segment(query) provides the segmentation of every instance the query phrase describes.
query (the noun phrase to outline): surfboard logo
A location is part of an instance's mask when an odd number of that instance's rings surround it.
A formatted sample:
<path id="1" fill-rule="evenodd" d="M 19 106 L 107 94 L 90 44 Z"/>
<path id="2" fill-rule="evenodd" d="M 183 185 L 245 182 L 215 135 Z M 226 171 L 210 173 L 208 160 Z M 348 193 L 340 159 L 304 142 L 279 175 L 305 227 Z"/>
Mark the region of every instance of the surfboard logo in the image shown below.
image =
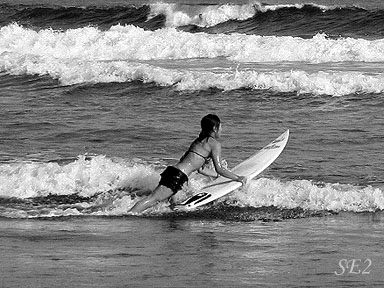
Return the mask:
<path id="1" fill-rule="evenodd" d="M 279 145 L 273 144 L 274 145 L 270 145 L 264 148 L 265 150 L 276 149 L 280 147 Z"/>
<path id="2" fill-rule="evenodd" d="M 204 192 L 200 192 L 202 193 L 199 193 L 190 198 L 186 203 L 182 203 L 185 205 L 191 204 L 191 203 L 195 202 L 195 204 L 196 204 L 210 197 L 211 195 L 211 194 Z"/>
<path id="3" fill-rule="evenodd" d="M 276 139 L 269 144 L 269 145 L 264 148 L 266 150 L 272 149 L 276 149 L 281 147 L 282 146 L 276 144 L 279 143 L 285 140 L 284 136 L 283 138 L 277 139 Z"/>

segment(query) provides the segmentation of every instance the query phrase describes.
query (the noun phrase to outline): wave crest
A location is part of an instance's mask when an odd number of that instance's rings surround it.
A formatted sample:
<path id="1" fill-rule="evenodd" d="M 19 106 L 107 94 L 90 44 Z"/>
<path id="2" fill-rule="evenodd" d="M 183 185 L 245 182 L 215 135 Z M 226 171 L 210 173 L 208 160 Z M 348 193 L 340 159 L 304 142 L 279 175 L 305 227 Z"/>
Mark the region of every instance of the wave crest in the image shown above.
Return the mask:
<path id="1" fill-rule="evenodd" d="M 224 34 L 189 33 L 170 28 L 153 31 L 148 31 L 131 25 L 125 26 L 114 26 L 105 32 L 93 27 L 88 27 L 69 30 L 63 32 L 50 29 L 34 31 L 15 24 L 0 28 L 0 56 L 5 52 L 66 59 L 97 60 L 148 60 L 171 59 L 213 58 L 224 57 L 232 61 L 247 62 L 265 62 L 288 61 L 316 63 L 356 61 L 373 62 L 384 62 L 384 39 L 370 41 L 362 39 L 345 38 L 335 39 L 330 39 L 324 34 L 319 34 L 310 39 L 291 37 L 262 36 L 239 34 L 228 35 Z"/>
<path id="2" fill-rule="evenodd" d="M 256 207 L 265 206 L 271 206 L 287 208 L 302 208 L 316 211 L 320 210 L 335 211 L 366 212 L 372 212 L 380 210 L 384 210 L 384 191 L 379 188 L 371 187 L 361 187 L 344 184 L 321 183 L 317 184 L 307 180 L 297 180 L 285 182 L 263 178 L 251 182 L 250 186 L 230 197 L 236 200 L 243 205 Z"/>
<path id="3" fill-rule="evenodd" d="M 163 165 L 147 163 L 137 160 L 111 159 L 101 155 L 92 157 L 80 156 L 76 161 L 65 164 L 32 162 L 28 163 L 23 162 L 0 165 L 0 216 L 5 217 L 29 218 L 34 217 L 79 216 L 97 215 L 110 216 L 124 215 L 142 195 L 147 194 L 155 188 L 159 179 L 159 170 L 163 169 Z M 369 186 L 362 187 L 344 184 L 330 183 L 314 183 L 308 180 L 297 180 L 283 181 L 276 179 L 261 178 L 250 181 L 246 187 L 218 200 L 214 206 L 216 210 L 227 209 L 227 203 L 238 208 L 247 207 L 259 208 L 272 206 L 283 211 L 287 209 L 298 209 L 301 214 L 307 211 L 333 211 L 368 212 L 384 210 L 384 193 L 382 189 Z M 205 178 L 195 175 L 189 180 L 189 185 L 177 194 L 179 202 L 195 193 L 204 186 Z M 149 213 L 155 214 L 171 213 L 167 203 L 162 203 L 149 209 Z"/>
<path id="4" fill-rule="evenodd" d="M 3 66 L 7 71 L 17 75 L 28 74 L 50 75 L 53 79 L 57 79 L 64 85 L 69 85 L 89 83 L 104 83 L 140 81 L 144 83 L 154 83 L 160 86 L 167 86 L 180 91 L 189 91 L 213 89 L 229 90 L 244 89 L 272 90 L 278 92 L 295 92 L 299 94 L 310 93 L 318 95 L 324 94 L 328 95 L 339 96 L 355 93 L 381 93 L 384 89 L 384 74 L 368 75 L 358 72 L 317 72 L 311 73 L 298 70 L 261 72 L 245 70 L 241 71 L 234 69 L 227 71 L 199 71 L 199 69 L 170 69 L 147 64 L 122 61 L 93 62 L 89 61 L 64 61 L 51 58 L 27 57 L 11 55 L 10 59 Z"/>
<path id="5" fill-rule="evenodd" d="M 258 1 L 249 1 L 248 3 L 239 5 L 240 4 L 229 4 L 194 6 L 171 3 L 158 2 L 150 4 L 150 12 L 148 18 L 150 19 L 159 15 L 165 15 L 166 19 L 165 24 L 166 27 L 179 27 L 189 25 L 195 25 L 203 27 L 212 27 L 231 20 L 242 21 L 249 19 L 253 17 L 257 17 L 262 14 L 269 13 L 271 17 L 276 17 L 275 12 L 287 11 L 287 14 L 283 16 L 288 18 L 290 14 L 300 13 L 304 16 L 308 14 L 313 14 L 314 11 L 323 13 L 327 11 L 339 10 L 346 11 L 355 11 L 366 10 L 355 7 L 346 7 L 334 5 L 330 6 L 300 3 L 296 4 L 265 4 Z"/>
<path id="6" fill-rule="evenodd" d="M 371 41 L 351 38 L 329 39 L 322 33 L 310 39 L 304 39 L 292 37 L 273 37 L 238 34 L 231 35 L 181 32 L 171 28 L 149 31 L 133 26 L 115 26 L 105 32 L 93 27 L 61 31 L 49 29 L 36 31 L 13 24 L 0 29 L 0 71 L 17 75 L 29 74 L 48 75 L 66 85 L 89 83 L 127 82 L 138 80 L 145 83 L 152 82 L 162 86 L 172 86 L 179 90 L 203 90 L 213 88 L 228 90 L 247 88 L 254 89 L 270 89 L 275 91 L 337 95 L 344 95 L 352 93 L 378 93 L 383 91 L 383 73 L 378 68 L 357 70 L 352 66 L 352 70 L 344 69 L 351 63 L 372 62 L 372 66 L 384 61 L 384 40 Z M 337 69 L 325 66 L 303 65 L 303 63 L 317 64 L 334 62 Z M 209 65 L 201 66 L 190 63 L 199 60 L 209 61 Z M 270 63 L 290 63 L 275 70 Z M 238 69 L 230 68 L 234 63 L 238 63 Z M 259 68 L 265 62 L 264 70 Z"/>

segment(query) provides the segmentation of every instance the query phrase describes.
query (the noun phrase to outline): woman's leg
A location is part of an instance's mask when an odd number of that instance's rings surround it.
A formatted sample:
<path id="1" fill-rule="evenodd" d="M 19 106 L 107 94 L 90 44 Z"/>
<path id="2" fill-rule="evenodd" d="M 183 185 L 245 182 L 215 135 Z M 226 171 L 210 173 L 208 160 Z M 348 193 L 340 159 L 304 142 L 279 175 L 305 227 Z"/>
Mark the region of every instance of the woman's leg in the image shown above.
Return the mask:
<path id="1" fill-rule="evenodd" d="M 145 210 L 154 205 L 158 202 L 165 200 L 172 196 L 173 192 L 172 190 L 164 186 L 160 185 L 152 192 L 152 194 L 137 202 L 132 208 L 129 212 L 134 214 L 143 212 Z"/>

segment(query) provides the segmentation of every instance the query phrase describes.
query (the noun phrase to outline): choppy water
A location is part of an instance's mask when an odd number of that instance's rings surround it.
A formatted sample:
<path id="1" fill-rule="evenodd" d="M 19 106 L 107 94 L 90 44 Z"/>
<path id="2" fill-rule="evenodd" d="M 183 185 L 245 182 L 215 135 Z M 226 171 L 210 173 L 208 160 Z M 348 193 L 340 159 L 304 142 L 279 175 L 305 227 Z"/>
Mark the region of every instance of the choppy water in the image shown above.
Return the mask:
<path id="1" fill-rule="evenodd" d="M 2 248 L 2 276 L 0 280 L 1 287 L 70 287 L 74 285 L 81 287 L 282 287 L 381 287 L 383 283 L 381 272 L 383 268 L 381 245 L 380 241 L 383 228 L 382 214 L 355 214 L 347 213 L 334 217 L 310 218 L 279 222 L 226 222 L 211 220 L 176 219 L 172 220 L 119 218 L 111 219 L 105 218 L 65 219 L 50 221 L 33 220 L 17 221 L 13 220 L 1 221 L 2 231 L 0 238 Z"/>
<path id="2" fill-rule="evenodd" d="M 141 264 L 149 265 L 149 255 L 156 256 L 150 237 L 153 228 L 126 234 L 133 227 L 174 225 L 179 243 L 185 243 L 197 231 L 184 228 L 191 225 L 214 235 L 220 249 L 209 246 L 213 256 L 206 264 L 214 268 L 204 276 L 202 282 L 190 282 L 192 287 L 206 282 L 218 286 L 225 274 L 240 285 L 297 285 L 321 287 L 325 282 L 334 287 L 362 286 L 368 275 L 345 273 L 343 279 L 334 274 L 340 260 L 362 258 L 372 260 L 369 286 L 383 285 L 377 273 L 382 253 L 377 249 L 382 231 L 382 212 L 384 208 L 383 129 L 383 17 L 384 5 L 379 1 L 350 2 L 346 1 L 313 1 L 309 3 L 297 1 L 241 2 L 196 1 L 187 3 L 125 2 L 118 1 L 96 2 L 1 1 L 0 8 L 0 213 L 4 233 L 1 244 L 11 258 L 20 253 L 19 246 L 9 250 L 11 239 L 27 245 L 28 255 L 38 255 L 52 240 L 48 233 L 56 235 L 64 250 L 48 256 L 59 259 L 73 241 L 86 244 L 94 225 L 103 225 L 96 235 L 110 234 L 109 227 L 125 227 L 112 233 L 121 248 L 124 238 Z M 217 113 L 223 120 L 223 155 L 232 167 L 262 147 L 288 128 L 292 133 L 285 151 L 269 169 L 247 187 L 196 213 L 172 213 L 165 203 L 152 208 L 144 219 L 124 217 L 126 211 L 138 200 L 132 194 L 151 191 L 157 184 L 161 170 L 178 159 L 198 133 L 200 117 L 212 112 Z M 296 275 L 286 282 L 283 277 L 272 278 L 265 274 L 268 267 L 280 267 L 279 261 L 266 253 L 261 263 L 248 246 L 236 245 L 228 252 L 227 243 L 253 243 L 258 241 L 250 231 L 257 230 L 273 238 L 275 228 L 281 237 L 292 238 L 291 231 L 316 229 L 313 236 L 301 234 L 292 241 L 300 248 L 311 236 L 313 251 L 308 246 L 303 253 L 313 253 L 314 259 L 297 260 L 297 250 L 279 242 L 271 244 L 285 262 L 293 260 L 294 270 L 281 268 L 278 273 Z M 203 275 L 190 267 L 197 267 L 200 257 L 195 247 L 185 255 L 181 244 L 166 251 L 184 256 L 185 262 L 173 262 L 180 270 L 173 275 L 176 286 L 188 283 L 186 275 Z M 165 285 L 161 277 L 172 273 L 162 270 L 157 277 L 143 271 L 141 276 L 124 276 L 98 287 L 123 287 L 129 280 L 144 285 Z M 137 269 L 130 266 L 131 255 L 112 252 L 113 264 L 108 271 L 114 275 L 123 269 Z M 180 200 L 198 191 L 207 180 L 196 175 L 179 195 Z M 233 266 L 222 267 L 223 257 L 237 259 L 239 267 L 259 267 L 242 273 Z M 85 263 L 69 255 L 64 264 L 73 272 Z M 13 279 L 12 273 L 26 267 L 15 263 L 7 268 L 6 280 Z M 156 237 L 160 243 L 168 241 L 169 231 L 161 228 Z M 354 221 L 370 223 L 364 233 L 358 233 Z M 30 258 L 32 268 L 42 263 L 54 269 L 54 264 Z M 333 265 L 331 269 L 317 271 L 316 258 L 323 265 Z M 130 243 L 138 239 L 145 245 L 141 249 Z M 71 232 L 56 230 L 61 225 L 69 225 Z M 79 259 L 87 259 L 89 251 L 79 255 Z M 20 282 L 7 282 L 9 287 L 19 286 Z M 51 276 L 42 274 L 43 279 L 59 275 L 57 270 Z M 38 236 L 38 246 L 28 239 Z M 84 271 L 101 274 L 88 266 Z M 161 256 L 153 267 L 160 269 Z M 216 224 L 226 231 L 216 233 Z M 101 236 L 97 245 L 107 245 Z M 40 234 L 41 227 L 51 232 Z M 364 253 L 354 253 L 364 246 Z M 344 239 L 347 247 L 339 248 Z M 237 231 L 237 239 L 230 236 Z M 85 286 L 86 280 L 77 279 Z"/>

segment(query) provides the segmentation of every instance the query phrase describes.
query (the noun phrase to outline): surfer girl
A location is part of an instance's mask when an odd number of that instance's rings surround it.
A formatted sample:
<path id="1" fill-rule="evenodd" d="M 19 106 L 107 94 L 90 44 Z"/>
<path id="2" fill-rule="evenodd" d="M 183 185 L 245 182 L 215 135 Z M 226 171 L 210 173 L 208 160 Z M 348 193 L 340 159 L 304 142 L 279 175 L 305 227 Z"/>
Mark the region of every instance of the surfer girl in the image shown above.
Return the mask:
<path id="1" fill-rule="evenodd" d="M 215 177 L 222 176 L 245 184 L 246 177 L 237 175 L 223 167 L 221 163 L 221 146 L 219 139 L 221 135 L 222 129 L 219 117 L 213 114 L 208 114 L 201 119 L 201 132 L 198 137 L 193 141 L 188 150 L 181 158 L 177 164 L 173 166 L 168 166 L 161 174 L 161 178 L 158 186 L 151 194 L 136 203 L 129 212 L 133 214 L 139 213 L 161 201 L 168 199 L 174 205 L 174 195 L 181 190 L 186 181 L 188 183 L 188 177 L 191 173 L 196 171 L 206 176 Z M 212 160 L 215 170 L 210 169 L 204 166 L 210 158 Z"/>

